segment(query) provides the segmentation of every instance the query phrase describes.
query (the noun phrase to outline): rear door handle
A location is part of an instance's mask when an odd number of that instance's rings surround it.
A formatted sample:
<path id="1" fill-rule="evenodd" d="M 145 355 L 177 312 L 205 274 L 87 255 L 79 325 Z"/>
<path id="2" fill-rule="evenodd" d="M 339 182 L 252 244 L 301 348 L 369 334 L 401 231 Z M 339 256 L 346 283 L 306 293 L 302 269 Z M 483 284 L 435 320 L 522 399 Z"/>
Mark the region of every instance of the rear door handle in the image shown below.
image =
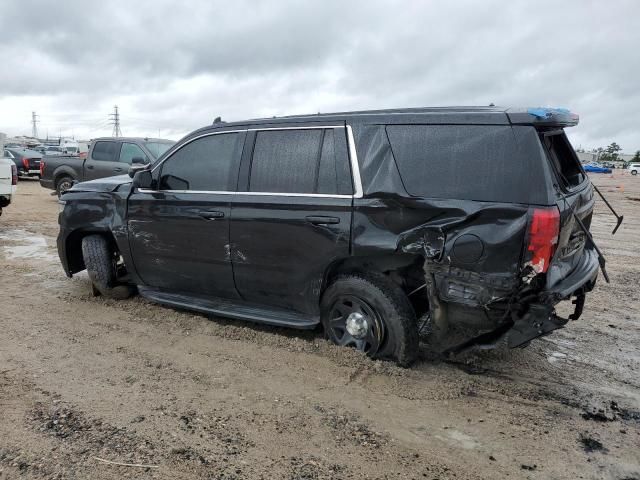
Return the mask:
<path id="1" fill-rule="evenodd" d="M 315 225 L 338 224 L 340 223 L 340 219 L 338 217 L 322 216 L 307 216 L 306 219 L 309 223 L 311 223 Z"/>
<path id="2" fill-rule="evenodd" d="M 119 167 L 115 167 L 117 168 L 114 168 L 114 172 L 121 172 L 122 170 L 123 169 Z"/>
<path id="3" fill-rule="evenodd" d="M 220 211 L 205 211 L 197 213 L 199 216 L 207 220 L 213 220 L 217 219 L 224 218 L 224 213 Z"/>
<path id="4" fill-rule="evenodd" d="M 89 165 L 85 167 L 88 169 L 92 169 L 95 167 L 93 165 Z"/>

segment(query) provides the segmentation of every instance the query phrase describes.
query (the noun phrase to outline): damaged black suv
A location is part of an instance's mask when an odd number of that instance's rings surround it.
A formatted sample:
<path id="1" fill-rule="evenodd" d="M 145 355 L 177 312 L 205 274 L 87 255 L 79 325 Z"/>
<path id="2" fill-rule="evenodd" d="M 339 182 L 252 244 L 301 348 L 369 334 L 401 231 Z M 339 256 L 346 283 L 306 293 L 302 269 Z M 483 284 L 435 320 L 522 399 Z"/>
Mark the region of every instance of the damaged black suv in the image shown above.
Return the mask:
<path id="1" fill-rule="evenodd" d="M 515 348 L 564 325 L 569 320 L 555 315 L 555 304 L 575 297 L 573 319 L 580 317 L 586 293 L 593 288 L 602 260 L 589 232 L 595 192 L 562 128 L 578 124 L 578 116 L 564 109 L 503 109 L 495 107 L 430 108 L 309 115 L 215 124 L 198 130 L 179 141 L 151 167 L 133 168 L 129 175 L 79 183 L 62 196 L 58 248 L 61 261 L 68 276 L 87 268 L 95 293 L 120 298 L 135 292 L 162 304 L 216 315 L 297 328 L 321 327 L 332 342 L 407 365 L 417 358 L 420 331 L 429 333 L 441 350 L 458 351 L 473 345 L 492 346 L 500 340 Z"/>

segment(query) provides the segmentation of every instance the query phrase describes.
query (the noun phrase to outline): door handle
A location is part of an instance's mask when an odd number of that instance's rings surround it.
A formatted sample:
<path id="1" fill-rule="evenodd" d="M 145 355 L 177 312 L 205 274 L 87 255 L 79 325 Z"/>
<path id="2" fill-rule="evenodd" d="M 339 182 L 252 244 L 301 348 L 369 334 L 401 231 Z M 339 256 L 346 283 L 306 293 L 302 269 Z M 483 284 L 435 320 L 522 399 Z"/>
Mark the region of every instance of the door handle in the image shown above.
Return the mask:
<path id="1" fill-rule="evenodd" d="M 337 217 L 325 216 L 307 216 L 306 219 L 309 223 L 316 225 L 339 224 L 341 220 Z"/>
<path id="2" fill-rule="evenodd" d="M 92 169 L 95 167 L 93 165 L 89 165 L 85 167 L 88 169 Z"/>
<path id="3" fill-rule="evenodd" d="M 198 215 L 204 219 L 208 220 L 212 220 L 224 218 L 224 213 L 220 211 L 202 211 L 204 212 L 199 212 Z"/>
<path id="4" fill-rule="evenodd" d="M 114 168 L 114 172 L 121 172 L 122 170 L 123 169 L 119 167 L 115 167 L 117 168 Z"/>

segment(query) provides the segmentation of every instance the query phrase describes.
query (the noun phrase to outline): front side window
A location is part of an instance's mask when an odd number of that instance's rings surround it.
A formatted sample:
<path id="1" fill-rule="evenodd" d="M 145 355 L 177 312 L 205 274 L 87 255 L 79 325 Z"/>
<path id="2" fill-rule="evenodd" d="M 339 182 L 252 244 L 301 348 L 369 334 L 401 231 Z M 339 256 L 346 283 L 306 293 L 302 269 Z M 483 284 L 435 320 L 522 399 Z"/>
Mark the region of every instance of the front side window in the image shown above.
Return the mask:
<path id="1" fill-rule="evenodd" d="M 135 158 L 140 158 L 145 162 L 147 161 L 147 157 L 143 151 L 138 145 L 131 143 L 126 142 L 122 144 L 120 152 L 119 161 L 122 163 L 133 164 L 132 160 Z"/>
<path id="2" fill-rule="evenodd" d="M 259 131 L 256 136 L 250 176 L 250 192 L 317 194 L 352 194 L 351 176 L 344 134 L 344 129 L 301 129 L 299 130 L 285 130 Z"/>
<path id="3" fill-rule="evenodd" d="M 242 146 L 243 135 L 236 133 L 210 135 L 197 139 L 187 144 L 175 152 L 162 164 L 159 185 L 159 190 L 229 191 L 234 190 L 237 177 L 237 170 L 236 161 L 239 157 Z"/>
<path id="4" fill-rule="evenodd" d="M 92 160 L 113 162 L 117 161 L 118 147 L 117 142 L 105 141 L 100 141 L 96 143 L 92 152 Z"/>

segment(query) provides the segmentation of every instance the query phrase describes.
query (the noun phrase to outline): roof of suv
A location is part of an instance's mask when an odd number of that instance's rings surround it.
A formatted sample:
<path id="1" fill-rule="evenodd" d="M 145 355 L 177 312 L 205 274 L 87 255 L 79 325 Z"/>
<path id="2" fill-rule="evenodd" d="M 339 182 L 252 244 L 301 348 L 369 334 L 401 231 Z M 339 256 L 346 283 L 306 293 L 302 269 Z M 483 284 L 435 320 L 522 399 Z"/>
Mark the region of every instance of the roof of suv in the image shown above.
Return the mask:
<path id="1" fill-rule="evenodd" d="M 99 141 L 129 141 L 129 142 L 133 141 L 156 142 L 160 142 L 175 143 L 173 140 L 157 138 L 145 137 L 100 137 L 92 139 L 92 142 Z"/>
<path id="2" fill-rule="evenodd" d="M 552 126 L 570 126 L 578 124 L 578 116 L 566 109 L 554 108 L 510 108 L 491 106 L 460 106 L 456 107 L 428 107 L 344 112 L 310 114 L 254 119 L 232 122 L 218 122 L 203 129 L 253 125 L 275 125 L 283 123 L 334 122 L 367 123 L 383 123 L 387 124 L 410 123 L 457 124 L 482 125 L 541 124 Z"/>

